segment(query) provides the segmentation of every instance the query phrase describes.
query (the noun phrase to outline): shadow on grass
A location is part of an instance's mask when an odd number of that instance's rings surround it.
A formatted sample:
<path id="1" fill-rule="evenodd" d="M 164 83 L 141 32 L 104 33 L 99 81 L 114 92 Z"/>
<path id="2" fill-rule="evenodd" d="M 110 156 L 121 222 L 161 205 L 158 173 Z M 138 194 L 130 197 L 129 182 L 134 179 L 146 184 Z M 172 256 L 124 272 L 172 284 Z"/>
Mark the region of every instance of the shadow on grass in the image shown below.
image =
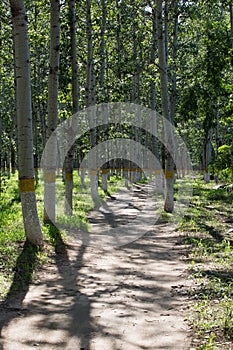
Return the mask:
<path id="1" fill-rule="evenodd" d="M 191 203 L 189 214 L 185 218 L 187 223 L 194 222 L 194 233 L 190 229 L 184 239 L 186 244 L 190 245 L 190 250 L 196 254 L 190 257 L 190 261 L 194 260 L 197 265 L 191 270 L 195 278 L 201 278 L 200 284 L 191 291 L 190 295 L 201 300 L 208 298 L 208 300 L 215 299 L 221 300 L 228 296 L 232 297 L 232 284 L 233 272 L 229 265 L 232 252 L 233 242 L 232 236 L 228 233 L 229 225 L 225 225 L 232 222 L 233 211 L 231 205 L 233 201 L 233 195 L 228 193 L 225 189 L 218 189 L 196 188 L 194 192 L 198 199 Z M 226 248 L 228 253 L 224 255 Z"/>
<path id="2" fill-rule="evenodd" d="M 205 225 L 206 230 L 213 238 L 213 239 L 219 243 L 222 243 L 225 239 L 226 241 L 226 237 L 216 229 L 213 226 Z M 233 247 L 233 240 L 228 238 L 227 237 L 227 241 L 229 241 L 231 247 Z"/>
<path id="3" fill-rule="evenodd" d="M 38 262 L 38 254 L 41 249 L 37 246 L 32 244 L 27 240 L 24 244 L 23 249 L 17 259 L 15 269 L 13 280 L 8 293 L 5 300 L 5 304 L 8 304 L 13 299 L 17 298 L 17 304 L 21 304 L 28 290 L 30 283 L 32 280 L 32 276 L 36 266 Z"/>
<path id="4" fill-rule="evenodd" d="M 52 244 L 55 248 L 55 253 L 61 255 L 61 254 L 66 256 L 67 255 L 66 250 L 66 245 L 64 242 L 60 232 L 55 226 L 51 224 L 48 228 L 48 233 Z"/>
<path id="5" fill-rule="evenodd" d="M 203 282 L 201 283 L 193 289 L 190 290 L 189 293 L 190 296 L 200 300 L 216 300 L 216 299 L 220 301 L 227 300 L 226 298 L 232 298 L 232 282 L 233 274 L 232 270 L 226 269 L 210 269 L 206 270 L 202 269 L 198 269 L 198 277 L 204 278 Z"/>
<path id="6" fill-rule="evenodd" d="M 37 246 L 31 244 L 30 242 L 26 241 L 20 254 L 17 259 L 15 268 L 14 269 L 14 273 L 13 280 L 10 287 L 6 297 L 0 304 L 1 315 L 0 322 L 0 339 L 2 332 L 2 328 L 8 324 L 13 319 L 17 316 L 18 312 L 22 310 L 22 304 L 25 297 L 29 289 L 29 286 L 32 280 L 32 276 L 38 261 L 38 252 L 42 249 Z"/>
<path id="7" fill-rule="evenodd" d="M 209 270 L 206 270 L 202 271 L 202 276 L 205 277 L 205 276 L 213 280 L 217 279 L 218 280 L 225 284 L 227 284 L 232 283 L 233 279 L 233 271 L 231 270 L 218 270 L 213 269 Z"/>

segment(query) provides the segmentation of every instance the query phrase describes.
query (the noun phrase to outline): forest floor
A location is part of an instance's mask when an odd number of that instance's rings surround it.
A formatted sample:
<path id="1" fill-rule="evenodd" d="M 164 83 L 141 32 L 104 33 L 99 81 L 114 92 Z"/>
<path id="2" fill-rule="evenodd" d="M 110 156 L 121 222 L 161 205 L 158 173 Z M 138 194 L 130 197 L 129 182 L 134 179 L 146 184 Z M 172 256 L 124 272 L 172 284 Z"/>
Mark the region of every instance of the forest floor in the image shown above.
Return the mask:
<path id="1" fill-rule="evenodd" d="M 189 302 L 188 291 L 190 282 L 185 261 L 186 247 L 182 242 L 174 224 L 157 221 L 153 228 L 137 240 L 120 247 L 105 246 L 101 247 L 87 246 L 79 239 L 67 236 L 64 241 L 58 230 L 54 236 L 56 248 L 51 253 L 48 262 L 33 275 L 33 282 L 15 291 L 13 287 L 0 307 L 0 346 L 1 350 L 29 349 L 36 348 L 46 350 L 60 349 L 73 350 L 111 350 L 168 349 L 175 350 L 190 349 L 190 330 L 185 320 Z M 121 225 L 123 230 L 128 221 L 132 220 L 142 209 L 134 204 L 136 199 L 142 206 L 145 199 L 144 190 L 147 184 L 143 184 L 135 187 L 135 193 L 130 192 L 127 199 L 127 190 L 119 191 L 106 202 L 111 209 L 111 217 L 106 217 L 101 209 L 92 211 L 88 216 L 95 232 L 105 231 L 111 226 L 115 227 Z"/>

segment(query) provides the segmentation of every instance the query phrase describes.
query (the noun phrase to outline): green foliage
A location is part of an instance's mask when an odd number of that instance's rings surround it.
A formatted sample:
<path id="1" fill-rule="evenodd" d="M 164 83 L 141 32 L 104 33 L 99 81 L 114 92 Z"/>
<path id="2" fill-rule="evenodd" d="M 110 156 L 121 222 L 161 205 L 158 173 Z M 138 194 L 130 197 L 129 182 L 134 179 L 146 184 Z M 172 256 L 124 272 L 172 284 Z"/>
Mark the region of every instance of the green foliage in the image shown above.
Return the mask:
<path id="1" fill-rule="evenodd" d="M 231 165 L 231 146 L 227 145 L 223 145 L 218 148 L 218 155 L 216 161 L 216 165 L 218 170 L 223 170 L 230 167 Z"/>
<path id="2" fill-rule="evenodd" d="M 211 163 L 211 167 L 213 171 L 214 174 L 218 174 L 220 179 L 226 182 L 229 181 L 231 181 L 231 146 L 224 144 L 218 148 L 217 158 Z"/>
<path id="3" fill-rule="evenodd" d="M 179 20 L 179 33 L 176 63 L 171 55 L 174 31 L 174 6 L 169 3 L 168 24 L 168 49 L 170 88 L 172 87 L 172 77 L 174 66 L 177 70 L 177 104 L 175 122 L 179 131 L 185 139 L 195 165 L 199 164 L 205 135 L 204 130 L 216 126 L 216 112 L 219 111 L 219 133 L 223 143 L 229 143 L 232 138 L 232 66 L 232 49 L 231 45 L 229 11 L 227 2 L 200 1 L 178 2 Z M 102 38 L 102 3 L 92 2 L 91 6 L 93 41 L 94 66 L 96 81 L 96 103 L 118 101 L 135 101 L 147 106 L 151 106 L 151 84 L 155 84 L 156 96 L 156 110 L 161 111 L 158 57 L 151 57 L 152 46 L 156 47 L 156 41 L 152 37 L 155 8 L 154 4 L 148 5 L 143 1 L 139 0 L 132 2 L 106 2 L 106 30 Z M 25 1 L 28 17 L 31 62 L 32 106 L 34 126 L 35 151 L 41 156 L 45 136 L 47 112 L 47 92 L 49 45 L 49 18 L 50 4 L 48 0 L 42 0 L 35 2 Z M 4 49 L 0 55 L 1 76 L 0 91 L 1 115 L 3 122 L 3 136 L 2 159 L 11 146 L 16 150 L 15 120 L 14 91 L 14 77 L 10 11 L 6 1 L 0 5 L 1 29 L 1 44 Z M 61 45 L 59 87 L 59 121 L 64 120 L 72 114 L 71 67 L 71 59 L 68 2 L 63 2 L 61 8 Z M 86 17 L 86 4 L 84 0 L 76 2 L 77 24 L 77 46 L 78 77 L 80 88 L 79 109 L 85 108 L 86 63 L 87 55 Z M 104 60 L 105 71 L 104 82 L 105 88 L 105 97 L 103 97 L 100 79 Z M 103 37 L 106 50 L 103 58 L 100 44 Z M 135 96 L 135 80 L 138 74 L 138 90 Z M 84 147 L 88 148 L 88 141 L 84 139 Z"/>

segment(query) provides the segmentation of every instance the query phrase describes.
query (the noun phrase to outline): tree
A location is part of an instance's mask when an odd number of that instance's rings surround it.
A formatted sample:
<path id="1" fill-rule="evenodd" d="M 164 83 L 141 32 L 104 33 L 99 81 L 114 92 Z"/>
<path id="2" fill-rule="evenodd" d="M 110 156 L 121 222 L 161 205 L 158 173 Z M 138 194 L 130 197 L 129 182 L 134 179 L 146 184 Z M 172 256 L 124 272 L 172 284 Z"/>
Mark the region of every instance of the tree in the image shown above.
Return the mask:
<path id="1" fill-rule="evenodd" d="M 231 1 L 229 6 L 230 16 L 230 31 L 231 45 L 231 50 L 232 48 L 231 56 L 233 53 L 233 8 L 232 3 Z M 231 165 L 232 179 L 231 179 L 233 183 L 233 140 L 232 138 L 231 149 Z M 233 59 L 231 59 L 231 62 L 233 68 Z"/>
<path id="2" fill-rule="evenodd" d="M 91 0 L 86 0 L 86 24 L 87 46 L 87 55 L 86 78 L 86 104 L 89 122 L 90 132 L 90 144 L 91 148 L 95 147 L 97 143 L 96 126 L 96 116 L 95 112 L 96 96 L 96 81 L 94 67 L 93 44 L 93 34 L 91 14 Z M 96 202 L 98 198 L 98 177 L 97 170 L 95 165 L 96 157 L 94 156 L 92 160 L 91 169 L 89 166 L 91 189 L 91 193 L 93 201 Z"/>
<path id="3" fill-rule="evenodd" d="M 102 18 L 101 29 L 101 33 L 100 54 L 101 59 L 100 76 L 100 88 L 102 95 L 102 102 L 107 102 L 107 95 L 105 85 L 105 79 L 106 63 L 105 40 L 107 19 L 106 2 L 105 0 L 101 0 Z M 105 163 L 102 167 L 102 188 L 106 193 L 108 189 L 108 182 L 107 182 L 109 175 L 109 168 L 107 163 Z M 107 106 L 105 106 L 103 112 L 104 123 L 108 124 L 107 123 L 107 118 L 106 114 L 107 112 L 106 110 Z M 105 152 L 104 156 L 104 160 L 106 160 L 108 156 L 108 149 L 106 149 Z M 103 126 L 103 133 L 107 129 L 107 125 Z"/>
<path id="4" fill-rule="evenodd" d="M 76 45 L 77 47 L 76 38 L 76 22 L 75 1 L 71 0 L 69 2 L 69 20 L 70 34 L 71 44 L 70 42 L 71 50 L 71 55 L 72 77 L 72 113 L 74 114 L 78 112 L 79 104 L 79 90 L 78 75 L 77 52 Z M 73 209 L 73 163 L 74 147 L 72 146 L 69 150 L 67 156 L 66 154 L 65 163 L 65 214 L 72 215 Z M 72 127 L 70 131 L 72 134 Z M 71 137 L 74 135 L 70 135 Z"/>
<path id="5" fill-rule="evenodd" d="M 13 24 L 14 46 L 15 58 L 16 80 L 16 95 L 17 117 L 18 147 L 19 181 L 20 194 L 25 231 L 27 239 L 32 243 L 38 245 L 43 245 L 42 233 L 40 223 L 38 217 L 34 184 L 33 144 L 32 120 L 31 99 L 30 70 L 30 63 L 28 37 L 27 22 L 27 18 L 23 0 L 10 0 L 11 9 Z"/>
<path id="6" fill-rule="evenodd" d="M 60 47 L 60 0 L 50 0 L 50 50 L 49 65 L 48 88 L 48 133 L 47 138 L 50 138 L 56 129 L 58 122 L 58 99 L 59 69 Z M 57 155 L 56 148 L 57 150 L 56 137 L 52 137 L 50 147 L 47 156 L 45 157 L 44 172 L 44 201 L 45 205 L 44 212 L 44 222 L 49 223 L 54 222 L 56 217 L 56 193 L 55 189 L 56 167 L 57 161 L 56 157 Z"/>
<path id="7" fill-rule="evenodd" d="M 166 149 L 165 152 L 165 199 L 164 210 L 167 212 L 172 213 L 174 208 L 174 161 L 172 157 L 171 151 L 174 151 L 174 137 L 172 128 L 173 122 L 171 115 L 169 94 L 168 87 L 168 66 L 167 59 L 168 55 L 167 48 L 167 36 L 166 38 L 167 31 L 165 30 L 167 25 L 166 21 L 164 21 L 163 10 L 163 0 L 156 0 L 157 20 L 157 25 L 158 47 L 160 81 L 161 97 L 162 109 L 164 120 L 164 141 Z M 170 148 L 168 151 L 168 146 Z"/>

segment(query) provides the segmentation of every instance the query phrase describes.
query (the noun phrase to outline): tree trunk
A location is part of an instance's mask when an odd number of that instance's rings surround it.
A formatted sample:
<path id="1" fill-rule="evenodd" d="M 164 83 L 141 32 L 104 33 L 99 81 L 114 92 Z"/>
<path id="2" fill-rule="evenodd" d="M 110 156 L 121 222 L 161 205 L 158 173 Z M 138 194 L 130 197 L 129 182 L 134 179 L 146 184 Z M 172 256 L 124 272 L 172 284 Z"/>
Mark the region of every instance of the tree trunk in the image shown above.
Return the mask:
<path id="1" fill-rule="evenodd" d="M 203 153 L 203 165 L 204 177 L 204 181 L 207 183 L 211 182 L 210 181 L 209 165 L 211 161 L 212 155 L 212 144 L 213 130 L 211 127 L 206 133 L 204 142 Z"/>
<path id="2" fill-rule="evenodd" d="M 18 151 L 19 173 L 19 181 L 21 202 L 25 231 L 27 239 L 32 243 L 38 245 L 42 245 L 43 241 L 40 223 L 38 217 L 34 184 L 33 144 L 32 118 L 31 101 L 30 68 L 29 51 L 27 27 L 27 18 L 23 0 L 10 0 L 11 9 L 13 24 L 15 59 L 16 79 L 16 96 L 18 135 Z"/>
<path id="3" fill-rule="evenodd" d="M 50 49 L 48 85 L 48 132 L 47 137 L 48 139 L 57 128 L 58 110 L 58 81 L 59 67 L 60 45 L 60 0 L 50 0 Z M 45 206 L 44 211 L 44 222 L 49 224 L 55 222 L 56 216 L 56 190 L 55 186 L 57 149 L 56 136 L 50 140 L 51 144 L 49 148 L 48 153 L 45 158 L 44 171 L 44 202 Z"/>
<path id="4" fill-rule="evenodd" d="M 121 79 L 122 72 L 121 61 L 121 50 L 122 52 L 121 45 L 121 37 L 120 39 L 121 31 L 121 25 L 120 10 L 119 6 L 120 4 L 120 0 L 116 0 L 116 4 L 117 20 L 116 37 L 116 42 L 117 48 L 116 46 L 117 56 L 117 77 L 120 83 Z"/>
<path id="5" fill-rule="evenodd" d="M 166 47 L 167 39 L 164 33 L 164 28 L 167 29 L 167 23 L 165 23 L 163 28 L 163 0 L 156 0 L 157 18 L 157 25 L 158 47 L 159 64 L 161 93 L 162 109 L 164 121 L 164 143 L 166 148 L 165 161 L 165 199 L 164 210 L 167 212 L 172 213 L 174 208 L 174 163 L 171 152 L 174 148 L 174 142 L 173 131 L 172 126 L 173 122 L 171 118 L 169 97 L 168 88 L 167 56 Z M 168 151 L 168 147 L 170 148 L 170 152 Z"/>
<path id="6" fill-rule="evenodd" d="M 176 78 L 177 72 L 177 68 L 176 64 L 177 59 L 178 39 L 178 5 L 177 1 L 174 1 L 172 5 L 173 6 L 172 10 L 173 10 L 173 28 L 172 49 L 172 54 L 171 75 L 172 82 L 171 91 L 171 100 L 170 98 L 171 104 L 171 111 L 170 111 L 172 123 L 174 123 L 174 119 L 176 111 L 177 88 L 177 76 Z"/>
<path id="7" fill-rule="evenodd" d="M 233 50 L 233 6 L 231 1 L 230 4 L 230 16 L 231 32 L 231 47 Z M 231 155 L 231 164 L 232 176 L 231 178 L 233 183 L 233 142 L 232 140 Z M 233 68 L 233 58 L 231 62 Z"/>
<path id="8" fill-rule="evenodd" d="M 221 143 L 219 135 L 219 110 L 217 104 L 216 106 L 216 120 L 215 135 L 216 149 L 215 160 L 218 156 L 218 148 L 220 147 Z M 217 173 L 214 174 L 215 183 L 217 184 L 219 181 L 219 172 L 217 169 Z"/>
<path id="9" fill-rule="evenodd" d="M 233 142 L 232 140 L 231 149 L 231 171 L 232 173 L 231 180 L 233 184 Z"/>
<path id="10" fill-rule="evenodd" d="M 92 108 L 88 110 L 88 114 L 90 133 L 90 143 L 91 149 L 95 147 L 97 142 L 96 127 L 96 115 L 94 107 L 96 103 L 96 85 L 94 69 L 93 47 L 92 32 L 91 7 L 91 0 L 86 0 L 86 28 L 87 38 L 88 52 L 87 63 L 86 86 L 86 106 L 87 108 L 92 106 Z M 91 164 L 92 165 L 88 164 L 91 189 L 91 195 L 94 202 L 97 202 L 98 196 L 98 174 L 95 163 L 97 155 L 95 157 L 93 151 L 93 159 L 91 160 Z"/>
<path id="11" fill-rule="evenodd" d="M 106 102 L 105 80 L 105 78 L 106 60 L 105 53 L 105 42 L 106 22 L 106 2 L 105 0 L 101 0 L 102 10 L 102 18 L 101 33 L 100 52 L 101 61 L 100 74 L 100 86 L 102 98 L 102 102 Z"/>
<path id="12" fill-rule="evenodd" d="M 0 110 L 0 197 L 1 197 L 2 181 L 2 114 Z"/>
<path id="13" fill-rule="evenodd" d="M 72 71 L 72 109 L 74 114 L 78 112 L 79 95 L 78 72 L 77 56 L 76 45 L 76 21 L 75 4 L 75 0 L 69 0 L 69 21 L 71 41 L 71 49 Z M 73 145 L 68 152 L 65 159 L 65 215 L 72 215 L 73 211 L 73 172 L 74 150 Z"/>
<path id="14" fill-rule="evenodd" d="M 154 113 L 153 114 L 153 118 L 151 128 L 151 134 L 157 135 L 157 128 L 156 107 L 156 84 L 153 78 L 150 83 L 150 107 Z M 152 8 L 152 38 L 150 57 L 150 63 L 152 66 L 155 64 L 157 45 L 157 29 L 156 12 L 155 8 Z M 151 137 L 149 138 L 151 139 L 146 141 L 150 143 L 150 148 L 155 156 L 159 161 L 159 156 L 158 141 L 156 137 Z M 156 173 L 156 185 L 158 192 L 162 192 L 163 185 L 162 174 L 160 173 Z M 148 133 L 147 131 L 147 140 L 148 138 Z"/>
<path id="15" fill-rule="evenodd" d="M 72 69 L 72 106 L 73 112 L 74 114 L 78 112 L 79 108 L 79 101 L 80 93 L 78 77 L 78 71 L 77 52 L 76 31 L 76 17 L 75 4 L 75 0 L 70 0 L 69 3 L 69 23 L 70 27 L 71 45 L 71 49 Z"/>
<path id="16" fill-rule="evenodd" d="M 7 178 L 10 179 L 11 172 L 10 172 L 11 156 L 11 144 L 10 141 L 7 148 L 6 159 L 6 166 L 7 174 Z"/>
<path id="17" fill-rule="evenodd" d="M 138 104 L 140 103 L 140 64 L 138 56 L 139 56 L 138 49 L 138 44 L 137 37 L 138 27 L 135 22 L 135 20 L 133 17 L 133 58 L 135 67 L 134 70 L 133 74 L 132 95 L 132 102 Z M 135 166 L 131 171 L 131 178 L 134 183 L 141 181 L 142 177 L 142 172 L 140 172 Z M 135 141 L 140 143 L 140 129 L 135 127 L 134 132 L 134 139 Z M 134 159 L 137 160 L 138 164 L 140 164 L 140 162 L 141 154 L 138 153 L 138 149 L 136 148 L 133 150 L 134 154 Z M 137 125 L 137 120 L 139 119 L 140 121 L 140 108 L 139 110 L 135 104 L 135 125 Z"/>
<path id="18" fill-rule="evenodd" d="M 101 33 L 101 37 L 100 52 L 101 58 L 100 79 L 100 86 L 102 98 L 102 102 L 106 103 L 107 98 L 106 94 L 105 85 L 105 76 L 106 64 L 105 43 L 106 21 L 106 2 L 105 0 L 101 0 L 102 8 L 102 18 Z M 102 182 L 101 186 L 104 191 L 107 192 L 108 190 L 108 186 L 109 168 L 107 163 L 105 161 L 105 163 L 102 168 Z M 107 115 L 107 106 L 103 106 L 103 123 L 105 124 L 103 132 L 107 131 L 107 124 L 108 120 Z M 105 150 L 104 159 L 106 160 L 108 157 L 108 149 Z"/>

